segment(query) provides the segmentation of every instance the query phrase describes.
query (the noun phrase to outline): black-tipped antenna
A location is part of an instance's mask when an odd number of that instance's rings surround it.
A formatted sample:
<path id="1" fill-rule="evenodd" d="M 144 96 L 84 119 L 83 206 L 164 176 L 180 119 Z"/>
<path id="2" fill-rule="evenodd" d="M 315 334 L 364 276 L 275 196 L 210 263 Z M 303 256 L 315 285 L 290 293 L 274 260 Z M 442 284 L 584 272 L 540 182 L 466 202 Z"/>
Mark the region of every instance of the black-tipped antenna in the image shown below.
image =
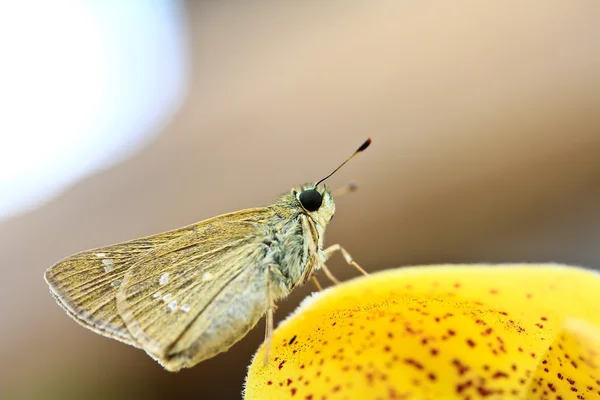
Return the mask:
<path id="1" fill-rule="evenodd" d="M 371 139 L 369 137 L 352 155 L 341 164 L 332 172 L 328 175 L 316 183 L 315 186 L 316 187 L 321 183 L 330 177 L 349 161 L 353 158 L 358 154 L 368 148 L 371 143 Z"/>

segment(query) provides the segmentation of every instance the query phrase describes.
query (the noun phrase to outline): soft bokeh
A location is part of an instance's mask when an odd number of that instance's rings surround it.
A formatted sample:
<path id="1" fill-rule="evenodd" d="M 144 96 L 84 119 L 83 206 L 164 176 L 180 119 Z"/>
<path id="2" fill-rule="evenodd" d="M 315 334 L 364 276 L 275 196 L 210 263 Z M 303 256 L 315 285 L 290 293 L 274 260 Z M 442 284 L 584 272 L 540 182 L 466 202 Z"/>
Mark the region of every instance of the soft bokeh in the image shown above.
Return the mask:
<path id="1" fill-rule="evenodd" d="M 354 180 L 360 187 L 356 193 L 336 199 L 337 213 L 327 233 L 327 244 L 341 243 L 367 271 L 412 264 L 521 261 L 553 262 L 600 267 L 600 50 L 600 3 L 585 1 L 463 3 L 459 6 L 400 2 L 262 2 L 185 2 L 182 18 L 191 56 L 188 98 L 155 141 L 130 159 L 80 182 L 44 206 L 0 223 L 2 354 L 0 398 L 240 398 L 246 368 L 263 338 L 263 322 L 228 352 L 175 375 L 168 373 L 139 350 L 97 335 L 77 325 L 55 304 L 42 277 L 44 270 L 63 257 L 76 252 L 174 228 L 229 211 L 268 204 L 292 186 L 325 176 L 369 135 L 374 144 L 330 179 L 332 188 Z M 280 303 L 275 318 L 281 320 L 315 288 L 307 284 Z M 337 256 L 327 264 L 340 280 L 358 273 Z M 32 107 L 29 117 L 35 119 L 42 111 Z"/>

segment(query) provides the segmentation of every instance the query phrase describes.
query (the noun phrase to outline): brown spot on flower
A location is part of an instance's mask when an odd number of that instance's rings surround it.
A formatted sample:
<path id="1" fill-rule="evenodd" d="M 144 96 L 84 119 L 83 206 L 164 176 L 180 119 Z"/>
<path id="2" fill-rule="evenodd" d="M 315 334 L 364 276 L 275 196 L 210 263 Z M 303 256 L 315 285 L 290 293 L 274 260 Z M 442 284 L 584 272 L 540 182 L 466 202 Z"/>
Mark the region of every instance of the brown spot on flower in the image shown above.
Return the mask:
<path id="1" fill-rule="evenodd" d="M 467 380 L 466 382 L 460 383 L 456 386 L 456 392 L 460 394 L 473 385 L 472 381 L 471 380 Z"/>
<path id="2" fill-rule="evenodd" d="M 406 358 L 408 359 L 404 359 L 404 362 L 409 365 L 411 365 L 415 367 L 420 370 L 424 370 L 424 366 L 422 364 L 415 360 L 410 358 Z"/>
<path id="3" fill-rule="evenodd" d="M 494 391 L 486 388 L 482 386 L 479 386 L 477 389 L 478 393 L 483 397 L 485 397 L 490 396 L 494 394 Z"/>
<path id="4" fill-rule="evenodd" d="M 492 375 L 492 379 L 507 378 L 510 376 L 506 373 L 502 371 L 497 371 Z"/>
<path id="5" fill-rule="evenodd" d="M 463 364 L 460 360 L 456 359 L 452 360 L 452 365 L 456 367 L 458 374 L 462 376 L 463 375 L 470 369 L 467 365 Z"/>

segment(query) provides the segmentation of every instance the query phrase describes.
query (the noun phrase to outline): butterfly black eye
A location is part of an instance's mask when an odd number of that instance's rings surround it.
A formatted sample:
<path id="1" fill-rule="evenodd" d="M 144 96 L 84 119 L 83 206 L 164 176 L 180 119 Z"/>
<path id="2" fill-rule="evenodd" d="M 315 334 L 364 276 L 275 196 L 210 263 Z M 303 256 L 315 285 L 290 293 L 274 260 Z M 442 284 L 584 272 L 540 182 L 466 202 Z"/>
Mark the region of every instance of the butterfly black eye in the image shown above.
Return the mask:
<path id="1" fill-rule="evenodd" d="M 303 207 L 308 211 L 315 211 L 319 209 L 322 204 L 323 199 L 321 194 L 317 190 L 313 189 L 308 189 L 310 190 L 305 190 L 300 193 L 299 200 Z"/>

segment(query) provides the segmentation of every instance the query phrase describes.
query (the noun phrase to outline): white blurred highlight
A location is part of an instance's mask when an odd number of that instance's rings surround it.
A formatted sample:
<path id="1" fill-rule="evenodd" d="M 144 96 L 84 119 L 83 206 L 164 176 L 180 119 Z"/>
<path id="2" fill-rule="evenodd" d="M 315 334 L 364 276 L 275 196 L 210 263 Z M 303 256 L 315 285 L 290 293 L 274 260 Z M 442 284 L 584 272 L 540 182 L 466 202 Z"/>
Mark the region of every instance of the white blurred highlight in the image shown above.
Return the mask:
<path id="1" fill-rule="evenodd" d="M 34 8 L 30 2 L 7 2 L 0 7 L 0 47 L 3 51 L 0 74 L 0 219 L 36 207 L 79 179 L 126 158 L 139 149 L 162 129 L 183 101 L 188 73 L 182 4 L 176 1 L 162 0 L 147 2 L 142 0 L 119 2 L 61 0 L 49 2 L 36 2 Z"/>

